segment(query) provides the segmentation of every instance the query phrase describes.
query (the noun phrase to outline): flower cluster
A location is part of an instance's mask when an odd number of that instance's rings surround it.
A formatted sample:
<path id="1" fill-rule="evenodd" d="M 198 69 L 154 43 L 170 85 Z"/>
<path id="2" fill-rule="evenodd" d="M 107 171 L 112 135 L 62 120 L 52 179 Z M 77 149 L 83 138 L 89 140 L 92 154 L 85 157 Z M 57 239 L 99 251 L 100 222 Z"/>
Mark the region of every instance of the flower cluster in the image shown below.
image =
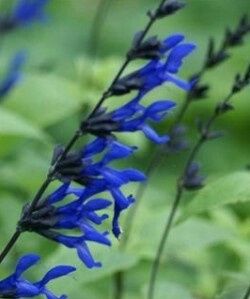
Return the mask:
<path id="1" fill-rule="evenodd" d="M 122 96 L 133 91 L 137 94 L 125 104 L 111 111 L 103 106 L 102 99 L 87 119 L 81 122 L 80 127 L 75 136 L 66 148 L 59 146 L 55 148 L 47 180 L 38 192 L 39 196 L 30 204 L 24 206 L 17 228 L 19 234 L 25 231 L 34 232 L 48 239 L 75 250 L 81 261 L 89 268 L 100 267 L 101 263 L 95 260 L 88 246 L 90 242 L 110 246 L 109 231 L 102 230 L 102 225 L 111 213 L 113 234 L 117 239 L 121 235 L 120 218 L 121 213 L 133 204 L 135 200 L 132 194 L 125 194 L 123 187 L 132 182 L 140 182 L 146 179 L 145 175 L 137 169 L 131 168 L 119 169 L 114 167 L 112 163 L 130 157 L 137 150 L 137 146 L 129 146 L 120 142 L 116 133 L 131 132 L 141 132 L 151 141 L 158 144 L 166 144 L 170 139 L 168 135 L 160 136 L 152 126 L 152 122 L 162 122 L 175 106 L 174 102 L 168 99 L 157 100 L 147 106 L 143 102 L 144 97 L 156 88 L 166 83 L 171 83 L 184 90 L 191 89 L 191 83 L 180 79 L 177 75 L 185 58 L 194 50 L 195 46 L 184 41 L 184 36 L 180 34 L 175 34 L 161 41 L 156 37 L 145 38 L 147 30 L 142 33 L 137 34 L 127 55 L 128 62 L 138 59 L 149 60 L 144 66 L 133 72 L 122 77 L 118 75 L 107 91 L 103 94 L 103 99 L 115 96 Z M 31 283 L 21 278 L 23 272 L 38 261 L 38 257 L 34 255 L 28 255 L 20 259 L 14 274 L 0 282 L 0 297 L 9 298 L 32 297 L 38 295 L 45 295 L 49 299 L 57 298 L 46 288 L 46 284 L 52 279 L 73 272 L 74 268 L 66 266 L 60 266 L 50 270 L 40 282 Z M 1 31 L 28 24 L 35 20 L 44 18 L 43 9 L 47 0 L 28 1 L 20 0 L 10 17 L 2 18 Z M 174 13 L 184 6 L 177 1 L 172 1 L 159 7 L 155 13 L 149 13 L 149 17 L 155 20 Z M 75 141 L 87 134 L 92 135 L 93 139 L 79 150 L 75 151 L 71 150 Z M 43 195 L 47 187 L 53 180 L 60 184 L 51 194 Z M 107 208 L 113 207 L 112 212 L 107 212 Z M 61 299 L 67 298 L 62 295 Z"/>
<path id="2" fill-rule="evenodd" d="M 116 132 L 129 132 L 142 131 L 148 139 L 156 143 L 165 143 L 169 140 L 169 136 L 161 136 L 150 126 L 150 121 L 161 122 L 176 104 L 169 100 L 159 100 L 145 107 L 141 102 L 145 95 L 158 86 L 166 82 L 173 83 L 186 90 L 190 87 L 188 83 L 174 76 L 179 70 L 183 60 L 194 48 L 193 44 L 183 43 L 184 37 L 178 34 L 169 37 L 162 42 L 161 50 L 161 56 L 153 59 L 142 68 L 120 79 L 111 89 L 111 95 L 121 95 L 134 90 L 138 91 L 136 97 L 121 107 L 109 112 L 104 108 L 99 109 L 85 121 L 81 122 L 81 133 L 89 133 L 97 137 L 79 151 L 71 152 L 61 159 L 64 152 L 64 147 L 57 147 L 54 152 L 50 173 L 54 179 L 61 181 L 59 188 L 49 196 L 45 198 L 30 212 L 29 204 L 24 208 L 18 228 L 23 231 L 33 231 L 49 239 L 62 244 L 67 247 L 75 249 L 79 257 L 87 267 L 92 268 L 102 266 L 99 262 L 95 261 L 87 245 L 88 241 L 111 246 L 107 232 L 100 231 L 98 227 L 108 216 L 104 211 L 100 216 L 97 212 L 105 209 L 113 203 L 112 229 L 114 236 L 118 238 L 122 232 L 119 223 L 119 217 L 122 211 L 128 208 L 135 200 L 131 194 L 124 194 L 122 187 L 131 182 L 139 182 L 145 180 L 145 176 L 137 169 L 130 168 L 119 170 L 110 166 L 111 162 L 129 157 L 135 152 L 137 148 L 120 143 L 115 135 Z M 104 198 L 100 194 L 111 194 L 112 202 Z M 70 196 L 70 202 L 66 199 Z"/>

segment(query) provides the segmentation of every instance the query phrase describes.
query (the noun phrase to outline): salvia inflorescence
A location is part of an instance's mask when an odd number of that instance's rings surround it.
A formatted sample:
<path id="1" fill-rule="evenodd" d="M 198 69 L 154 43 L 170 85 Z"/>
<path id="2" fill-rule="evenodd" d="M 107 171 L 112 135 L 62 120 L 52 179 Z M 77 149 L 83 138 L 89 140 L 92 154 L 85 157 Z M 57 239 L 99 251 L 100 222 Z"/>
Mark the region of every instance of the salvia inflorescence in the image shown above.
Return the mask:
<path id="1" fill-rule="evenodd" d="M 31 203 L 25 205 L 18 223 L 16 232 L 1 255 L 1 262 L 23 231 L 34 232 L 48 239 L 75 250 L 81 261 L 89 268 L 100 267 L 101 263 L 95 260 L 88 246 L 89 242 L 110 246 L 109 231 L 103 231 L 101 225 L 108 217 L 107 208 L 113 205 L 112 226 L 112 231 L 115 237 L 119 237 L 121 233 L 119 218 L 121 213 L 136 201 L 132 194 L 125 194 L 121 188 L 131 182 L 140 182 L 146 179 L 145 175 L 137 169 L 130 168 L 118 169 L 112 166 L 112 162 L 130 157 L 137 150 L 137 146 L 129 146 L 120 142 L 116 133 L 141 131 L 149 139 L 157 144 L 166 143 L 169 139 L 168 135 L 161 136 L 156 132 L 151 123 L 163 121 L 169 113 L 175 107 L 175 103 L 168 99 L 159 99 L 148 105 L 142 103 L 143 98 L 150 92 L 163 84 L 170 83 L 184 90 L 190 90 L 190 83 L 177 77 L 179 71 L 185 58 L 195 49 L 194 44 L 185 42 L 183 34 L 175 34 L 162 40 L 155 36 L 146 38 L 146 34 L 156 20 L 174 13 L 184 6 L 178 1 L 163 1 L 155 12 L 148 13 L 149 22 L 143 31 L 137 34 L 127 55 L 127 61 L 90 115 L 82 121 L 73 138 L 66 147 L 60 146 L 55 148 L 47 178 Z M 20 259 L 14 274 L 0 282 L 0 297 L 8 298 L 29 297 L 40 295 L 44 295 L 48 298 L 57 298 L 47 289 L 46 285 L 50 280 L 72 272 L 74 268 L 67 266 L 59 266 L 49 271 L 41 281 L 32 283 L 23 279 L 22 273 L 37 261 L 39 257 L 29 254 Z M 17 5 L 9 15 L 2 16 L 1 23 L 1 31 L 6 32 L 20 26 L 28 25 L 34 21 L 44 19 L 44 9 L 47 1 L 19 1 Z M 106 98 L 128 94 L 133 91 L 137 93 L 130 101 L 114 110 L 110 111 L 102 105 Z M 144 66 L 129 74 L 123 75 L 124 70 L 128 63 L 136 59 L 143 59 L 148 61 Z M 76 141 L 87 134 L 91 134 L 95 138 L 78 150 L 73 152 L 72 148 Z M 51 193 L 45 196 L 45 191 L 52 181 L 59 181 L 59 186 Z"/>

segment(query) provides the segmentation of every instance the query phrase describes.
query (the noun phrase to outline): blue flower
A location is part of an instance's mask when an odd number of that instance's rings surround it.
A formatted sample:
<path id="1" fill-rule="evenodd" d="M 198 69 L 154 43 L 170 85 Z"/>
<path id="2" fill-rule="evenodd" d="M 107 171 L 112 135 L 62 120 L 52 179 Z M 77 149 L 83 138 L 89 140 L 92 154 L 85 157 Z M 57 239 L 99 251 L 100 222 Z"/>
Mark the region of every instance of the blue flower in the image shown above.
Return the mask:
<path id="1" fill-rule="evenodd" d="M 18 52 L 13 58 L 11 62 L 8 70 L 7 73 L 0 83 L 0 101 L 8 94 L 19 81 L 20 80 L 22 75 L 21 73 L 21 69 L 26 59 L 26 54 L 23 52 Z"/>
<path id="2" fill-rule="evenodd" d="M 12 13 L 12 19 L 14 23 L 20 26 L 22 25 L 26 25 L 30 24 L 35 21 L 42 21 L 46 19 L 46 15 L 44 11 L 45 7 L 49 1 L 50 0 L 18 0 L 18 2 Z"/>
<path id="3" fill-rule="evenodd" d="M 86 200 L 82 195 L 82 190 L 78 188 L 78 194 L 81 196 L 69 203 L 58 206 L 58 203 L 66 199 L 68 195 L 74 194 L 76 191 L 75 189 L 71 191 L 68 184 L 63 184 L 54 192 L 33 210 L 31 214 L 29 212 L 29 205 L 25 206 L 19 225 L 20 229 L 24 231 L 33 231 L 51 240 L 55 241 L 68 247 L 76 250 L 79 257 L 88 268 L 101 267 L 100 263 L 95 261 L 90 252 L 87 245 L 87 242 L 95 242 L 101 244 L 110 246 L 111 244 L 107 237 L 108 233 L 106 232 L 100 232 L 93 226 L 102 224 L 104 220 L 108 218 L 108 214 L 99 215 L 97 212 L 106 208 L 112 203 L 110 201 L 100 198 Z M 76 237 L 75 233 L 79 234 Z"/>
<path id="4" fill-rule="evenodd" d="M 175 107 L 175 103 L 169 100 L 165 100 L 157 101 L 146 107 L 139 103 L 141 98 L 137 96 L 137 97 L 132 100 L 121 107 L 111 112 L 106 112 L 106 108 L 101 111 L 99 111 L 88 120 L 81 125 L 82 131 L 86 131 L 94 135 L 101 136 L 107 136 L 111 135 L 116 132 L 131 132 L 142 131 L 146 137 L 158 144 L 165 143 L 170 140 L 167 135 L 163 136 L 159 136 L 154 129 L 150 126 L 149 122 L 160 122 L 167 116 L 169 111 Z"/>
<path id="5" fill-rule="evenodd" d="M 146 179 L 143 173 L 133 168 L 129 168 L 122 170 L 117 170 L 108 166 L 108 163 L 118 159 L 126 158 L 133 154 L 135 147 L 126 146 L 111 138 L 107 139 L 102 138 L 98 138 L 83 150 L 83 154 L 86 160 L 85 164 L 84 175 L 92 178 L 87 185 L 85 192 L 82 196 L 87 196 L 109 190 L 114 200 L 113 232 L 116 237 L 119 237 L 121 230 L 119 226 L 119 217 L 122 211 L 128 208 L 134 201 L 133 195 L 125 196 L 119 188 L 131 182 L 140 182 Z M 87 160 L 95 153 L 90 151 L 94 144 L 98 144 L 100 151 L 106 143 L 107 149 L 101 160 L 92 164 L 90 159 L 88 164 Z"/>
<path id="6" fill-rule="evenodd" d="M 23 273 L 31 267 L 35 265 L 40 259 L 39 255 L 31 254 L 27 254 L 19 259 L 14 273 L 8 277 L 0 281 L 0 298 L 18 298 L 29 297 L 27 298 L 35 297 L 40 295 L 44 295 L 48 299 L 64 299 L 68 298 L 64 295 L 59 297 L 55 296 L 46 286 L 50 281 L 59 277 L 67 275 L 72 272 L 76 270 L 74 267 L 68 266 L 58 266 L 51 269 L 40 281 L 33 283 L 23 278 L 22 277 Z"/>
<path id="7" fill-rule="evenodd" d="M 122 78 L 115 83 L 111 89 L 110 95 L 122 95 L 134 90 L 138 91 L 136 97 L 128 103 L 113 111 L 109 112 L 104 108 L 100 109 L 87 120 L 82 122 L 81 126 L 82 132 L 87 132 L 100 137 L 110 136 L 116 132 L 130 132 L 141 131 L 152 141 L 159 144 L 169 141 L 168 135 L 163 136 L 159 136 L 149 123 L 162 121 L 167 115 L 170 110 L 175 107 L 175 102 L 168 100 L 159 100 L 146 107 L 141 104 L 141 101 L 147 93 L 166 82 L 174 83 L 179 87 L 185 90 L 189 90 L 192 86 L 192 82 L 185 82 L 174 75 L 178 72 L 183 62 L 183 59 L 193 51 L 195 46 L 189 43 L 183 43 L 184 35 L 176 34 L 165 39 L 158 48 L 160 52 L 159 58 L 152 59 L 146 66 Z M 153 44 L 156 43 L 155 39 L 149 39 Z"/>
<path id="8" fill-rule="evenodd" d="M 11 13 L 6 15 L 0 15 L 0 32 L 2 33 L 6 33 L 15 29 L 19 27 L 31 25 L 33 22 L 38 21 L 42 21 L 46 20 L 46 14 L 44 10 L 49 0 L 18 0 L 16 5 L 13 9 Z"/>
<path id="9" fill-rule="evenodd" d="M 195 49 L 195 45 L 190 43 L 182 43 L 184 36 L 176 34 L 178 35 L 173 35 L 165 39 L 164 43 L 165 47 L 163 47 L 162 52 L 163 58 L 154 59 L 142 68 L 122 78 L 116 82 L 113 86 L 111 90 L 111 95 L 120 95 L 125 94 L 133 90 L 138 90 L 138 96 L 142 98 L 146 94 L 155 88 L 167 82 L 172 83 L 185 90 L 190 90 L 190 84 L 186 81 L 182 80 L 175 76 L 178 72 L 183 63 L 183 59 L 191 53 Z"/>
<path id="10" fill-rule="evenodd" d="M 67 247 L 75 249 L 79 257 L 88 268 L 100 267 L 101 263 L 95 261 L 87 245 L 88 241 L 110 246 L 111 244 L 108 238 L 108 232 L 99 232 L 96 227 L 102 224 L 104 220 L 108 218 L 106 212 L 100 215 L 96 212 L 106 209 L 112 202 L 95 196 L 103 192 L 109 192 L 114 200 L 114 213 L 112 221 L 112 231 L 117 238 L 121 232 L 119 224 L 119 217 L 122 211 L 128 208 L 135 201 L 131 195 L 125 196 L 120 189 L 125 184 L 144 180 L 145 176 L 138 170 L 129 168 L 121 170 L 114 169 L 107 164 L 115 160 L 128 157 L 134 152 L 135 148 L 126 146 L 111 138 L 98 138 L 93 141 L 84 147 L 80 153 L 72 153 L 61 162 L 56 163 L 54 170 L 55 177 L 65 182 L 59 188 L 45 199 L 30 212 L 30 204 L 26 205 L 23 210 L 22 216 L 19 222 L 19 229 L 23 231 L 33 231 L 47 238 L 62 244 Z M 79 183 L 85 187 L 70 187 L 71 180 Z M 57 150 L 52 160 L 57 160 L 61 152 Z M 95 159 L 98 154 L 102 154 L 101 158 Z M 61 203 L 63 200 L 67 200 L 65 204 Z M 69 197 L 71 200 L 68 204 Z"/>
<path id="11" fill-rule="evenodd" d="M 118 221 L 121 212 L 129 207 L 134 201 L 132 195 L 126 196 L 121 192 L 120 188 L 130 182 L 139 182 L 145 180 L 144 174 L 137 170 L 132 168 L 128 168 L 123 170 L 118 170 L 111 167 L 107 164 L 116 160 L 126 158 L 132 155 L 136 149 L 136 147 L 130 147 L 122 144 L 112 138 L 98 138 L 93 141 L 84 147 L 84 149 L 79 153 L 69 155 L 63 162 L 56 165 L 55 173 L 55 177 L 64 182 L 74 181 L 84 186 L 85 186 L 81 194 L 77 191 L 79 196 L 81 196 L 85 200 L 92 196 L 102 192 L 109 191 L 114 200 L 113 234 L 117 237 L 120 235 L 120 231 Z M 94 159 L 99 153 L 102 153 L 100 160 L 96 161 Z"/>

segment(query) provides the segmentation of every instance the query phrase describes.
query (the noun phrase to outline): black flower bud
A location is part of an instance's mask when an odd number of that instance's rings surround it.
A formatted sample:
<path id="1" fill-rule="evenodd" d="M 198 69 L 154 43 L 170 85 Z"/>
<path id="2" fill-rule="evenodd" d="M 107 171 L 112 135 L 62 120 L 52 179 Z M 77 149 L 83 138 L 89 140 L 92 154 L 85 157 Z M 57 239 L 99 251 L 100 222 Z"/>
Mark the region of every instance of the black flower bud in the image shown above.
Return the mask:
<path id="1" fill-rule="evenodd" d="M 18 228 L 22 231 L 34 231 L 38 232 L 41 230 L 46 230 L 54 227 L 54 225 L 58 222 L 58 218 L 59 217 L 55 216 L 56 208 L 51 205 L 44 204 L 40 204 L 37 206 L 30 212 L 30 204 L 26 204 L 23 208 L 22 212 L 21 217 L 18 223 Z"/>
<path id="2" fill-rule="evenodd" d="M 194 162 L 192 162 L 189 166 L 183 179 L 183 185 L 186 190 L 191 191 L 201 189 L 204 185 L 204 180 L 205 178 L 199 174 L 200 170 L 200 167 L 198 163 Z"/>
<path id="3" fill-rule="evenodd" d="M 177 12 L 178 10 L 182 9 L 185 5 L 186 4 L 177 0 L 171 0 L 173 1 L 168 1 L 157 10 L 155 14 L 155 17 L 159 19 L 173 14 Z"/>
<path id="4" fill-rule="evenodd" d="M 62 159 L 60 159 L 60 158 L 64 151 L 64 147 L 58 146 L 54 149 L 54 152 L 52 160 L 52 167 L 51 171 L 53 174 L 53 178 L 55 178 L 63 182 L 77 181 L 81 176 L 81 172 L 82 172 L 84 166 L 83 163 L 81 152 L 75 152 L 69 153 Z"/>
<path id="5" fill-rule="evenodd" d="M 204 84 L 200 83 L 201 78 L 199 74 L 194 74 L 189 80 L 190 83 L 191 81 L 191 88 L 188 92 L 188 98 L 191 99 L 195 100 L 199 100 L 203 99 L 207 97 L 207 94 L 210 88 L 211 87 L 207 84 Z"/>
<path id="6" fill-rule="evenodd" d="M 81 128 L 82 132 L 87 132 L 96 136 L 104 137 L 110 135 L 112 135 L 112 132 L 117 130 L 119 128 L 119 124 L 116 121 L 112 120 L 112 116 L 111 113 L 106 113 L 107 109 L 102 107 L 95 112 L 90 118 L 85 121 L 84 120 L 81 124 Z"/>
<path id="7" fill-rule="evenodd" d="M 131 50 L 129 51 L 128 56 L 132 59 L 139 59 L 137 58 L 144 59 L 150 59 L 148 60 L 154 59 L 158 59 L 162 56 L 161 51 L 163 46 L 161 41 L 157 38 L 157 36 L 150 37 L 144 41 L 140 43 L 139 42 L 141 38 L 141 32 L 137 33 L 139 34 L 136 34 L 133 42 L 133 46 Z"/>
<path id="8" fill-rule="evenodd" d="M 229 56 L 229 55 L 224 48 L 219 49 L 221 50 L 216 51 L 215 48 L 215 42 L 213 38 L 212 37 L 209 41 L 207 54 L 205 63 L 205 67 L 207 68 L 211 68 L 221 63 L 230 57 Z"/>
<path id="9" fill-rule="evenodd" d="M 123 77 L 116 82 L 112 87 L 111 90 L 111 94 L 114 95 L 118 96 L 120 95 L 124 95 L 134 90 L 140 90 L 143 84 L 142 80 L 139 76 L 138 77 L 136 72 L 135 72 Z"/>
<path id="10" fill-rule="evenodd" d="M 250 65 L 249 65 L 244 75 L 242 76 L 239 74 L 236 75 L 235 78 L 232 89 L 232 93 L 237 93 L 244 89 L 246 87 L 250 84 Z"/>

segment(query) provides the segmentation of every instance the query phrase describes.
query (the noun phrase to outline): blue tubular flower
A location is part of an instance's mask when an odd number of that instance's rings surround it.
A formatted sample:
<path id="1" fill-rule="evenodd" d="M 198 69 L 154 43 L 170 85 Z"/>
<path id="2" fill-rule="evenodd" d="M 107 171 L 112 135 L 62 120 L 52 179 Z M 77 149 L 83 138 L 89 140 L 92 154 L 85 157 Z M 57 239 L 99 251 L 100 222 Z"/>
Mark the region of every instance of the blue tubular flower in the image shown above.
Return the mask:
<path id="1" fill-rule="evenodd" d="M 112 203 L 109 201 L 101 198 L 89 199 L 88 200 L 82 195 L 84 190 L 78 189 L 76 193 L 81 196 L 71 202 L 60 206 L 55 205 L 64 200 L 69 194 L 73 194 L 69 187 L 69 184 L 64 184 L 60 187 L 39 205 L 34 210 L 30 216 L 29 211 L 29 205 L 25 206 L 19 225 L 20 229 L 24 231 L 33 231 L 47 238 L 62 244 L 70 248 L 76 249 L 79 257 L 88 268 L 101 267 L 101 263 L 95 262 L 87 246 L 87 242 L 95 242 L 101 244 L 110 246 L 111 244 L 107 237 L 108 233 L 106 232 L 99 232 L 92 226 L 102 224 L 104 220 L 108 218 L 108 214 L 97 215 L 98 211 L 106 209 Z M 81 235 L 79 236 L 74 236 L 75 232 Z"/>
<path id="2" fill-rule="evenodd" d="M 26 54 L 23 52 L 18 52 L 13 58 L 11 62 L 8 70 L 7 73 L 3 79 L 0 83 L 0 102 L 3 98 L 3 97 L 7 95 L 19 81 L 21 77 L 21 69 L 26 59 Z"/>
<path id="3" fill-rule="evenodd" d="M 62 162 L 58 162 L 54 167 L 54 177 L 65 183 L 66 189 L 63 191 L 63 187 L 56 192 L 56 195 L 52 195 L 54 201 L 58 201 L 64 198 L 66 194 L 73 194 L 80 198 L 75 204 L 79 205 L 78 210 L 85 209 L 84 203 L 92 197 L 102 192 L 108 192 L 112 195 L 114 202 L 113 232 L 116 237 L 118 237 L 120 233 L 118 219 L 122 211 L 129 207 L 134 201 L 131 196 L 126 196 L 119 190 L 122 186 L 131 182 L 138 182 L 146 179 L 145 178 L 144 174 L 137 170 L 130 168 L 119 170 L 112 168 L 108 164 L 118 159 L 126 158 L 133 154 L 136 148 L 134 147 L 125 146 L 112 138 L 98 138 L 93 141 L 84 147 L 82 151 L 68 154 Z M 71 181 L 76 182 L 85 187 L 81 189 L 77 188 L 67 187 Z M 62 152 L 57 148 L 53 156 L 52 163 L 53 168 L 53 161 L 58 159 Z M 104 201 L 98 200 L 95 205 L 96 209 L 98 208 L 98 203 L 102 210 Z M 76 224 L 78 228 L 81 228 L 75 217 L 69 218 Z M 101 158 L 94 160 L 95 156 L 102 153 Z M 51 222 L 55 229 L 56 222 Z M 80 214 L 80 218 L 82 220 L 83 214 Z M 77 239 L 77 244 L 82 240 Z M 94 221 L 96 225 L 100 223 Z M 86 217 L 90 217 L 89 213 Z M 72 216 L 72 211 L 69 215 Z M 69 205 L 65 208 L 68 209 Z"/>
<path id="4" fill-rule="evenodd" d="M 183 62 L 183 59 L 191 53 L 195 49 L 195 45 L 190 43 L 181 43 L 183 39 L 183 35 L 174 35 L 169 37 L 163 42 L 164 46 L 162 49 L 162 54 L 163 58 L 155 59 L 150 62 L 142 68 L 124 77 L 117 81 L 114 85 L 111 92 L 112 95 L 120 95 L 125 94 L 133 90 L 138 90 L 138 96 L 142 98 L 146 94 L 155 88 L 167 82 L 172 83 L 185 90 L 189 90 L 191 85 L 187 82 L 182 80 L 174 76 L 179 70 Z"/>
<path id="5" fill-rule="evenodd" d="M 148 123 L 149 121 L 160 122 L 176 104 L 169 100 L 164 100 L 156 101 L 147 107 L 143 106 L 140 102 L 147 93 L 166 82 L 173 83 L 182 89 L 187 90 L 192 86 L 192 82 L 187 82 L 182 80 L 175 76 L 183 63 L 183 59 L 193 51 L 195 46 L 189 43 L 183 43 L 184 35 L 176 34 L 165 39 L 158 48 L 160 52 L 159 58 L 155 58 L 145 66 L 139 70 L 122 78 L 115 83 L 111 90 L 111 95 L 123 95 L 135 89 L 138 93 L 136 97 L 128 103 L 117 109 L 111 112 L 107 112 L 104 108 L 99 109 L 95 114 L 81 124 L 82 131 L 90 133 L 94 135 L 103 137 L 111 135 L 115 132 L 130 132 L 141 131 L 152 141 L 159 144 L 165 143 L 169 140 L 169 136 L 159 136 L 155 131 Z M 147 55 L 144 52 L 147 45 L 138 52 L 133 55 Z M 155 39 L 149 39 L 154 44 Z"/>
<path id="6" fill-rule="evenodd" d="M 49 1 L 50 0 L 18 0 L 18 2 L 12 13 L 12 18 L 13 22 L 19 25 L 19 26 L 31 24 L 33 22 L 38 20 L 38 21 L 46 19 L 46 15 L 44 11 L 45 6 L 46 6 Z"/>
<path id="7" fill-rule="evenodd" d="M 106 112 L 106 110 L 102 110 L 102 112 L 98 112 L 97 115 L 93 115 L 91 119 L 83 123 L 82 124 L 82 130 L 93 134 L 99 136 L 106 136 L 111 135 L 115 132 L 131 132 L 142 131 L 148 139 L 158 144 L 165 143 L 170 139 L 167 135 L 163 136 L 159 136 L 155 131 L 148 123 L 150 121 L 159 122 L 164 119 L 167 115 L 169 111 L 175 107 L 175 103 L 173 101 L 167 100 L 156 101 L 147 107 L 145 107 L 139 102 L 141 97 L 137 96 L 137 97 L 128 103 L 117 109 L 111 112 Z"/>
<path id="8" fill-rule="evenodd" d="M 39 282 L 33 283 L 23 278 L 22 277 L 23 273 L 30 268 L 36 264 L 40 259 L 39 255 L 32 254 L 28 254 L 20 258 L 16 266 L 15 272 L 11 275 L 3 280 L 0 281 L 0 298 L 27 298 L 35 297 L 40 295 L 44 295 L 48 299 L 64 299 L 68 298 L 64 295 L 59 297 L 55 296 L 52 292 L 48 290 L 46 286 L 50 281 L 59 277 L 67 275 L 72 272 L 76 270 L 74 267 L 68 266 L 59 266 L 55 267 L 48 272 Z"/>

